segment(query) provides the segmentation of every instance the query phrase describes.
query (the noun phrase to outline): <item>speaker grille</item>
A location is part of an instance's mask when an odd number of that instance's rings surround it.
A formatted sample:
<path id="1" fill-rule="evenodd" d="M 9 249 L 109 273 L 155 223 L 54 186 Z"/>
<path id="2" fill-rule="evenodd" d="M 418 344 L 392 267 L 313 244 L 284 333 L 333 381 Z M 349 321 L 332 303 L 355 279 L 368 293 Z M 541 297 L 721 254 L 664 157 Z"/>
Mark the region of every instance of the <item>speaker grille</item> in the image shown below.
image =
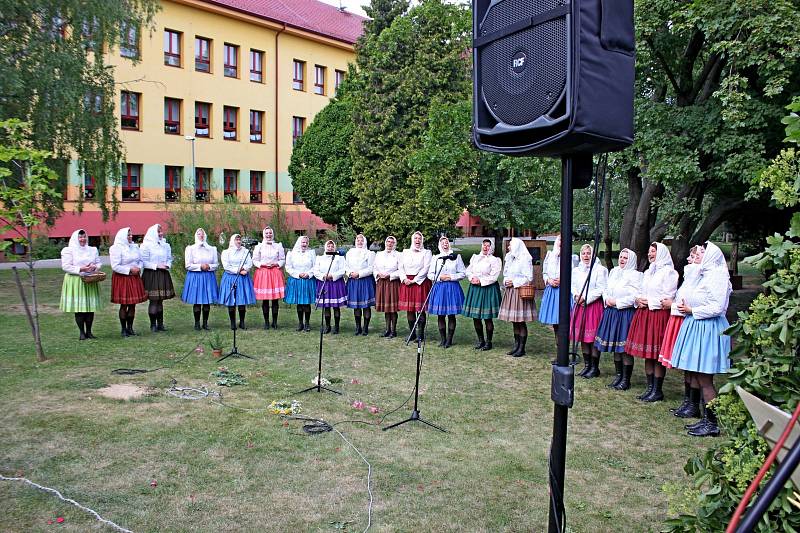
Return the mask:
<path id="1" fill-rule="evenodd" d="M 481 91 L 487 107 L 497 120 L 510 125 L 520 126 L 530 123 L 550 111 L 556 103 L 566 84 L 567 64 L 567 30 L 565 18 L 558 18 L 497 40 L 487 45 L 481 52 Z M 558 0 L 503 0 L 489 9 L 480 28 L 481 34 L 494 32 L 521 20 L 550 10 L 563 4 Z M 526 66 L 520 73 L 512 70 L 513 58 L 518 57 L 524 53 Z"/>

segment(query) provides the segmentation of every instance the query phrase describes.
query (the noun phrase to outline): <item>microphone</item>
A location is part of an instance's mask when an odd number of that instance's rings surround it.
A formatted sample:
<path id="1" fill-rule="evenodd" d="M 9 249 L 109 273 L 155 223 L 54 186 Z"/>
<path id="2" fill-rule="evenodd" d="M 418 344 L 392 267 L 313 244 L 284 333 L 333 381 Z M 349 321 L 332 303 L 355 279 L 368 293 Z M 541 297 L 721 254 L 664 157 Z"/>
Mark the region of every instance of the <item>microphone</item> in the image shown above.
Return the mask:
<path id="1" fill-rule="evenodd" d="M 441 256 L 437 259 L 440 260 L 446 261 L 449 260 L 456 260 L 458 255 L 456 252 L 451 252 L 449 255 Z"/>
<path id="2" fill-rule="evenodd" d="M 345 250 L 340 249 L 330 252 L 326 251 L 325 254 L 325 255 L 336 256 L 344 256 L 346 255 L 344 251 Z"/>
<path id="3" fill-rule="evenodd" d="M 242 237 L 242 245 L 248 248 L 250 248 L 255 247 L 258 243 L 259 241 L 251 237 L 247 236 L 248 237 Z"/>

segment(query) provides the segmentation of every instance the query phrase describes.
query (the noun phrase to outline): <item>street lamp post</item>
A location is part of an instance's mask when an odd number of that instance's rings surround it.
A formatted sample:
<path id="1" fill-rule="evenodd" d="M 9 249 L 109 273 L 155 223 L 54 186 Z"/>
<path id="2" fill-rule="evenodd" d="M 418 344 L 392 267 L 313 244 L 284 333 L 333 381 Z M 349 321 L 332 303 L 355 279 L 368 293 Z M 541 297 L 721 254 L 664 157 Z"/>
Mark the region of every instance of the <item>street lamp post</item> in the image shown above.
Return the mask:
<path id="1" fill-rule="evenodd" d="M 196 178 L 195 159 L 195 143 L 196 137 L 189 135 L 185 135 L 184 139 L 191 142 L 192 158 L 192 174 L 190 184 L 193 183 Z"/>

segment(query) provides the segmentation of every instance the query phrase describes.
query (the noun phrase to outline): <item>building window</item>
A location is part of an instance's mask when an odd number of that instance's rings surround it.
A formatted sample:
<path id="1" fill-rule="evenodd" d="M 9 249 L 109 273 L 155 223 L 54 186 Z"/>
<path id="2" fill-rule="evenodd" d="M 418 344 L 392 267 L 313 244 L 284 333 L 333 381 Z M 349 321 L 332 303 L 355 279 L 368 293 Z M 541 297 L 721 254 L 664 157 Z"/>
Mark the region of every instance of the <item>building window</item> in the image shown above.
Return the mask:
<path id="1" fill-rule="evenodd" d="M 125 173 L 122 177 L 122 201 L 140 201 L 140 188 L 141 164 L 132 164 L 128 163 L 125 168 Z"/>
<path id="2" fill-rule="evenodd" d="M 226 169 L 224 171 L 224 196 L 225 200 L 237 200 L 238 178 L 238 170 Z"/>
<path id="3" fill-rule="evenodd" d="M 199 37 L 195 37 L 195 70 L 197 71 L 210 73 L 211 71 L 210 57 L 211 43 L 210 39 Z"/>
<path id="4" fill-rule="evenodd" d="M 305 117 L 299 117 L 295 116 L 292 120 L 292 146 L 295 146 L 298 140 L 302 135 L 304 131 L 305 121 Z"/>
<path id="5" fill-rule="evenodd" d="M 139 107 L 141 94 L 127 91 L 121 91 L 121 128 L 131 130 L 139 130 Z"/>
<path id="6" fill-rule="evenodd" d="M 139 57 L 139 29 L 137 25 L 131 23 L 123 22 L 120 28 L 120 56 L 134 59 Z"/>
<path id="7" fill-rule="evenodd" d="M 250 80 L 254 82 L 263 83 L 263 61 L 264 53 L 258 50 L 250 49 Z"/>
<path id="8" fill-rule="evenodd" d="M 292 202 L 295 204 L 302 204 L 303 202 L 299 195 L 296 191 L 293 191 L 292 196 Z"/>
<path id="9" fill-rule="evenodd" d="M 207 168 L 197 168 L 195 171 L 195 200 L 199 202 L 210 202 L 210 179 L 211 169 Z"/>
<path id="10" fill-rule="evenodd" d="M 262 133 L 263 129 L 263 120 L 264 112 L 260 111 L 250 110 L 250 142 L 255 143 L 263 143 L 263 137 Z"/>
<path id="11" fill-rule="evenodd" d="M 91 20 L 82 21 L 81 32 L 81 36 L 85 43 L 86 49 L 92 50 L 96 48 L 97 44 L 96 36 L 99 32 L 99 22 L 94 16 Z"/>
<path id="12" fill-rule="evenodd" d="M 250 203 L 261 203 L 262 201 L 263 184 L 264 172 L 260 171 L 250 171 Z"/>
<path id="13" fill-rule="evenodd" d="M 210 137 L 210 115 L 211 103 L 197 102 L 195 104 L 195 137 Z"/>
<path id="14" fill-rule="evenodd" d="M 181 192 L 181 181 L 182 171 L 181 167 L 169 166 L 165 166 L 165 187 L 164 191 L 165 197 L 165 201 L 170 202 L 177 202 L 180 200 Z"/>
<path id="15" fill-rule="evenodd" d="M 165 30 L 164 35 L 164 64 L 169 66 L 180 67 L 181 65 L 181 33 L 171 30 Z"/>
<path id="16" fill-rule="evenodd" d="M 84 176 L 83 191 L 83 199 L 90 200 L 95 198 L 95 177 L 88 174 Z"/>
<path id="17" fill-rule="evenodd" d="M 238 77 L 238 55 L 239 47 L 231 44 L 225 43 L 224 48 L 224 76 L 236 78 Z"/>
<path id="18" fill-rule="evenodd" d="M 293 82 L 292 86 L 294 90 L 304 90 L 304 78 L 305 62 L 296 60 L 293 60 Z"/>
<path id="19" fill-rule="evenodd" d="M 325 95 L 325 80 L 326 68 L 322 66 L 315 65 L 315 74 L 314 93 L 320 95 Z"/>
<path id="20" fill-rule="evenodd" d="M 334 85 L 335 94 L 338 94 L 338 91 L 344 80 L 345 74 L 345 72 L 340 70 L 335 70 L 335 87 Z"/>
<path id="21" fill-rule="evenodd" d="M 94 114 L 95 115 L 99 115 L 102 113 L 103 103 L 102 94 L 92 93 L 87 93 L 84 97 L 84 106 L 85 112 Z"/>
<path id="22" fill-rule="evenodd" d="M 168 134 L 180 134 L 181 130 L 180 123 L 180 114 L 181 100 L 170 98 L 164 98 L 164 132 Z"/>
<path id="23" fill-rule="evenodd" d="M 237 122 L 238 108 L 228 106 L 224 106 L 223 111 L 223 137 L 227 140 L 237 140 Z"/>

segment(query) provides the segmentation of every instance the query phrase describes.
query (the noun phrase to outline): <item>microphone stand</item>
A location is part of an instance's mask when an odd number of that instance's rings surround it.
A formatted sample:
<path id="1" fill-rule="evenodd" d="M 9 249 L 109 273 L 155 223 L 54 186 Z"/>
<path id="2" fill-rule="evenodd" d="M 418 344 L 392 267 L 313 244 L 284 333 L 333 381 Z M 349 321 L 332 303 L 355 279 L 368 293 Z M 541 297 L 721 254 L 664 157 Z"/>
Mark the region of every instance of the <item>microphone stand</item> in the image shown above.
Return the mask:
<path id="1" fill-rule="evenodd" d="M 420 417 L 418 406 L 419 388 L 419 381 L 420 377 L 422 360 L 424 355 L 425 339 L 424 330 L 421 336 L 417 330 L 418 325 L 422 312 L 417 312 L 416 320 L 406 341 L 406 346 L 408 346 L 415 331 L 417 331 L 417 345 L 416 368 L 414 394 L 414 406 L 409 418 L 383 428 L 381 429 L 384 431 L 397 427 L 408 422 L 416 421 L 427 425 L 442 432 L 447 432 L 445 429 Z M 435 286 L 439 283 L 439 276 L 444 267 L 445 261 L 450 258 L 447 256 L 437 258 L 437 261 L 442 260 L 441 267 L 435 271 L 434 282 L 423 303 L 422 307 L 423 311 L 426 307 Z"/>
<path id="2" fill-rule="evenodd" d="M 297 392 L 296 394 L 300 394 L 314 390 L 317 392 L 327 391 L 341 395 L 342 393 L 326 386 L 322 386 L 322 368 L 323 346 L 324 318 L 324 311 L 320 316 L 319 343 L 317 384 Z M 320 309 L 320 302 L 324 300 L 329 274 L 335 259 L 339 254 L 334 252 L 331 256 L 331 260 L 325 275 L 323 279 L 323 283 L 320 289 L 315 306 L 315 310 Z"/>
<path id="3" fill-rule="evenodd" d="M 231 287 L 231 292 L 235 309 L 237 308 L 236 293 L 240 276 L 240 273 L 248 257 L 252 257 L 250 248 L 245 246 L 247 253 L 238 267 L 236 277 Z M 218 363 L 230 357 L 236 357 L 256 359 L 253 357 L 238 351 L 237 342 L 237 333 L 238 327 L 233 329 L 233 346 L 231 352 L 217 360 Z"/>

